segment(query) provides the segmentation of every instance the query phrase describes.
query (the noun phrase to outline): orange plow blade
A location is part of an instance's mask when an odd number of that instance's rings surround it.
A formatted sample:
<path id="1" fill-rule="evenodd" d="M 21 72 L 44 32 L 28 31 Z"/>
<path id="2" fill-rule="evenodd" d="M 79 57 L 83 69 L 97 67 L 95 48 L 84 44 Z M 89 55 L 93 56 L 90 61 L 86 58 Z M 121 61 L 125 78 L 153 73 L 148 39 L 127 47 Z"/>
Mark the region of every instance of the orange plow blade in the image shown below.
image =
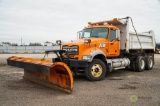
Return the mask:
<path id="1" fill-rule="evenodd" d="M 54 63 L 49 60 L 44 60 L 28 58 L 12 56 L 13 57 L 9 57 L 7 60 L 8 65 L 17 67 L 22 68 L 24 68 L 24 74 L 23 78 L 29 80 L 33 81 L 34 82 L 39 83 L 48 87 L 57 89 L 58 91 L 59 89 L 69 93 L 71 93 L 71 92 L 73 88 L 73 78 L 72 73 L 70 69 L 66 64 L 62 62 L 58 62 Z"/>

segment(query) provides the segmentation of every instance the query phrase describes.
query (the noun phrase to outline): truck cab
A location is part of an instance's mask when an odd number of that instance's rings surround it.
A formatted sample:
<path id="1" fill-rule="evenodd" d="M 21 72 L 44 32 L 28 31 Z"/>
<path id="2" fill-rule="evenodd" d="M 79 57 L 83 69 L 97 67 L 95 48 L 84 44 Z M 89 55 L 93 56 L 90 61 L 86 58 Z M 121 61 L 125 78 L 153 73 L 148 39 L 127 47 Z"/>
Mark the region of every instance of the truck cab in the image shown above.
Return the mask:
<path id="1" fill-rule="evenodd" d="M 105 57 L 118 57 L 120 53 L 120 32 L 118 27 L 111 25 L 106 24 L 102 25 L 96 24 L 91 24 L 89 23 L 88 27 L 86 27 L 84 28 L 79 36 L 79 39 L 75 41 L 65 43 L 62 45 L 62 49 L 68 51 L 72 59 L 73 58 L 77 58 L 78 60 L 87 59 L 89 58 L 87 57 L 91 57 L 91 61 L 95 55 L 101 54 Z M 77 52 L 74 51 L 78 51 L 78 55 Z"/>
<path id="2" fill-rule="evenodd" d="M 119 56 L 120 52 L 120 48 L 119 35 L 119 29 L 117 27 L 108 25 L 103 25 L 101 26 L 97 26 L 99 27 L 93 26 L 89 27 L 84 29 L 82 32 L 81 40 L 82 39 L 90 39 L 91 41 L 90 45 L 91 44 L 92 45 L 96 45 L 96 49 L 99 50 L 100 50 L 108 57 L 114 57 Z M 92 43 L 92 40 L 94 40 L 96 41 Z"/>

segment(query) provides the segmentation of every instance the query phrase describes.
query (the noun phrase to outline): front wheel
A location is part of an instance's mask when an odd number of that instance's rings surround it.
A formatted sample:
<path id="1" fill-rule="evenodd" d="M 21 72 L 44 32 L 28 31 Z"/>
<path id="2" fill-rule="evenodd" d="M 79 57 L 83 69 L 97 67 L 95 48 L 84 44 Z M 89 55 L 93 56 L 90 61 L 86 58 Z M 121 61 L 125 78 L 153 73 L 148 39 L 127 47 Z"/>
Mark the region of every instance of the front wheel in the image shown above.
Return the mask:
<path id="1" fill-rule="evenodd" d="M 104 78 L 106 74 L 106 67 L 103 61 L 99 59 L 93 59 L 92 62 L 89 63 L 89 65 L 85 70 L 85 74 L 86 78 L 87 78 L 92 81 L 96 81 L 104 79 Z"/>

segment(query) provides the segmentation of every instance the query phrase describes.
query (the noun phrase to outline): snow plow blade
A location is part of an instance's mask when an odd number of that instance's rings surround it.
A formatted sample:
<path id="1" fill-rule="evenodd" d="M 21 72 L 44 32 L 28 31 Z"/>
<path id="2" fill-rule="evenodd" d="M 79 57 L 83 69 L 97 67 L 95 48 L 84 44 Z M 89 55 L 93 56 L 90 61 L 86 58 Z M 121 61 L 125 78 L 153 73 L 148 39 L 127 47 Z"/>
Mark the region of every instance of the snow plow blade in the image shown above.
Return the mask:
<path id="1" fill-rule="evenodd" d="M 7 60 L 8 65 L 17 67 L 22 68 L 24 68 L 24 74 L 23 78 L 46 86 L 52 88 L 59 90 L 65 91 L 66 92 L 71 93 L 71 92 L 73 88 L 73 78 L 72 73 L 70 69 L 65 63 L 61 62 L 57 62 L 53 63 L 52 61 L 48 60 L 35 59 L 29 58 L 20 57 L 12 56 L 13 57 L 9 57 Z"/>

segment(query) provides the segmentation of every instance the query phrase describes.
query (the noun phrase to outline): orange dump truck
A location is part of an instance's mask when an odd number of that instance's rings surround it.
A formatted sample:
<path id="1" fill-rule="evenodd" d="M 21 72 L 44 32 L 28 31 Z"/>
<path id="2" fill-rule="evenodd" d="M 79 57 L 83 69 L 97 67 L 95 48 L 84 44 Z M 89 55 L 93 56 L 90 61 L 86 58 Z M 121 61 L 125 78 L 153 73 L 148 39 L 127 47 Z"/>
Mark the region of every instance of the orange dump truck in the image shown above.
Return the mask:
<path id="1" fill-rule="evenodd" d="M 111 20 L 102 21 L 98 22 L 89 22 L 87 27 L 86 27 L 81 31 L 78 34 L 79 39 L 75 41 L 68 42 L 61 45 L 61 41 L 59 40 L 56 42 L 61 46 L 61 50 L 56 50 L 46 51 L 46 55 L 52 52 L 58 56 L 51 61 L 43 59 L 42 60 L 20 57 L 12 56 L 7 59 L 9 65 L 24 68 L 24 78 L 47 86 L 52 87 L 53 86 L 64 90 L 68 92 L 72 92 L 74 82 L 72 73 L 84 73 L 87 79 L 94 81 L 103 80 L 107 72 L 111 72 L 114 70 L 125 68 L 129 68 L 132 70 L 140 72 L 146 70 L 150 70 L 153 68 L 154 62 L 155 40 L 153 31 L 149 31 L 144 33 L 137 33 L 134 27 L 132 19 L 129 17 L 124 18 L 115 18 Z M 135 32 L 129 32 L 129 25 L 130 19 Z"/>

